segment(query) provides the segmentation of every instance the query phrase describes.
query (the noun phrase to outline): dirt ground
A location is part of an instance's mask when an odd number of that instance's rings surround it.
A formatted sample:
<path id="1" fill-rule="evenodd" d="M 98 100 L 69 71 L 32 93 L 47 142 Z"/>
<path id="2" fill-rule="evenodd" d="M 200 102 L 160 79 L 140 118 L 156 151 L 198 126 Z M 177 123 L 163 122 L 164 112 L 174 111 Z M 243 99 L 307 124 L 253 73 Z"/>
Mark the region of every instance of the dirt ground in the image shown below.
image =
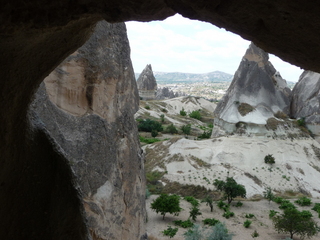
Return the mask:
<path id="1" fill-rule="evenodd" d="M 248 240 L 254 238 L 250 235 L 256 230 L 259 234 L 256 240 L 279 240 L 291 236 L 284 234 L 278 234 L 274 228 L 272 222 L 269 218 L 269 210 L 274 210 L 282 213 L 278 204 L 273 202 L 270 203 L 265 199 L 258 201 L 243 201 L 243 206 L 238 208 L 233 205 L 237 202 L 232 203 L 230 210 L 235 213 L 235 216 L 227 219 L 222 216 L 223 210 L 219 209 L 215 203 L 213 212 L 210 212 L 210 207 L 203 203 L 200 204 L 200 210 L 202 215 L 198 216 L 196 223 L 203 226 L 202 221 L 207 218 L 215 218 L 225 223 L 230 233 L 234 234 L 233 239 L 236 240 Z M 180 205 L 183 209 L 179 216 L 175 216 L 168 214 L 166 215 L 164 220 L 162 220 L 162 216 L 158 214 L 150 209 L 151 202 L 158 196 L 153 195 L 146 201 L 147 207 L 147 216 L 148 214 L 147 228 L 148 236 L 155 240 L 158 239 L 169 239 L 169 237 L 163 235 L 161 232 L 169 226 L 175 227 L 173 221 L 178 220 L 187 220 L 189 216 L 189 209 L 192 205 L 181 198 Z M 315 211 L 311 210 L 315 202 L 320 202 L 320 199 L 312 199 L 312 206 L 302 207 L 298 207 L 299 210 L 310 210 L 316 220 L 320 226 L 320 221 Z M 245 228 L 243 224 L 246 220 L 245 215 L 250 213 L 256 216 L 251 219 L 252 223 L 249 228 Z M 178 226 L 179 229 L 176 235 L 172 240 L 183 240 L 184 238 L 183 234 L 187 230 Z M 310 239 L 315 240 L 320 239 L 320 234 L 319 234 Z M 294 240 L 301 239 L 297 236 L 294 236 Z M 295 198 L 289 201 L 294 202 Z"/>

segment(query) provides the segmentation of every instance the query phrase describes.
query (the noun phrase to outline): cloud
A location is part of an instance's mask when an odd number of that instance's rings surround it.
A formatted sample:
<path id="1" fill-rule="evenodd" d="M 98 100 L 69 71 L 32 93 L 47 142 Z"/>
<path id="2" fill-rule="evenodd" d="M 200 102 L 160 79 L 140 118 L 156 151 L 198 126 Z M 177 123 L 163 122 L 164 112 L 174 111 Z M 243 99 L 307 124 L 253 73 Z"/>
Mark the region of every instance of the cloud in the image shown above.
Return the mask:
<path id="1" fill-rule="evenodd" d="M 202 73 L 211 72 L 217 70 L 232 74 L 236 71 L 243 56 L 250 43 L 249 41 L 243 39 L 239 36 L 219 28 L 211 24 L 194 20 L 190 20 L 179 15 L 176 15 L 163 21 L 155 21 L 146 23 L 136 22 L 126 22 L 131 49 L 131 57 L 135 72 L 141 72 L 147 63 L 152 65 L 154 71 L 175 72 L 183 72 Z M 288 72 L 291 74 L 298 74 L 296 70 L 291 70 L 292 66 L 283 64 L 280 59 L 276 59 L 275 68 L 284 76 Z M 295 81 L 293 76 L 290 76 L 290 81 Z M 277 65 L 281 67 L 281 69 L 277 69 Z"/>

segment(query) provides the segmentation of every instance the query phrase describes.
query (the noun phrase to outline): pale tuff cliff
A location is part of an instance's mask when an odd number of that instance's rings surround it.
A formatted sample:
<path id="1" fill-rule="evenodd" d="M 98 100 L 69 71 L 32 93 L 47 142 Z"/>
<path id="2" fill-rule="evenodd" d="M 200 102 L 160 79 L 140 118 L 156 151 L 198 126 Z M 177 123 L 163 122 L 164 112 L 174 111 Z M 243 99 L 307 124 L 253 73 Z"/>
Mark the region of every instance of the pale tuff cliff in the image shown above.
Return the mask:
<path id="1" fill-rule="evenodd" d="M 266 124 L 267 120 L 272 117 L 278 112 L 289 114 L 291 91 L 287 86 L 286 82 L 280 75 L 268 60 L 268 54 L 251 43 L 242 60 L 230 86 L 226 94 L 216 107 L 215 114 L 217 118 L 225 122 L 235 124 L 239 122 L 244 122 L 254 124 Z"/>
<path id="2" fill-rule="evenodd" d="M 139 93 L 139 96 L 144 100 L 150 100 L 155 99 L 157 91 L 157 83 L 152 70 L 151 64 L 147 64 L 147 65 L 142 72 L 137 80 L 137 85 Z"/>
<path id="3" fill-rule="evenodd" d="M 73 187 L 78 190 L 83 217 L 82 221 L 87 224 L 92 239 L 145 239 L 145 202 L 144 198 L 145 188 L 143 161 L 139 144 L 136 125 L 133 115 L 138 109 L 139 98 L 130 57 L 130 50 L 124 23 L 110 24 L 104 21 L 97 24 L 94 33 L 84 46 L 71 55 L 56 68 L 44 81 L 37 92 L 30 111 L 32 131 L 45 134 L 52 145 L 57 146 L 56 151 L 71 169 L 74 175 Z"/>
<path id="4" fill-rule="evenodd" d="M 316 134 L 320 133 L 319 127 L 320 123 L 320 74 L 312 71 L 304 71 L 301 75 L 298 81 L 292 91 L 291 116 L 294 118 L 304 118 L 306 123 L 311 131 Z"/>

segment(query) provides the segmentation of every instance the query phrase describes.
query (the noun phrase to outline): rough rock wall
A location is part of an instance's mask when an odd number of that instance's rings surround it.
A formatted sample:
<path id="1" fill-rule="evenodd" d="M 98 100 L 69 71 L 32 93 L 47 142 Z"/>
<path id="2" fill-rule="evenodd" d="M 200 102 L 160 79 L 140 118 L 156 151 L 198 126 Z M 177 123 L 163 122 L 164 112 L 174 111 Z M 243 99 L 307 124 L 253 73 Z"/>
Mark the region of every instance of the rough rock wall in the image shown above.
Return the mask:
<path id="1" fill-rule="evenodd" d="M 292 91 L 291 114 L 292 118 L 305 118 L 305 122 L 313 133 L 318 134 L 320 133 L 320 93 L 320 74 L 312 71 L 304 71 L 301 75 L 298 82 L 295 85 Z"/>
<path id="2" fill-rule="evenodd" d="M 140 75 L 137 80 L 137 85 L 139 93 L 139 96 L 145 100 L 150 100 L 155 99 L 157 91 L 157 83 L 152 70 L 151 64 L 147 64 L 147 65 L 144 69 Z"/>
<path id="3" fill-rule="evenodd" d="M 35 126 L 33 131 L 46 132 L 50 141 L 54 142 L 58 147 L 58 153 L 63 157 L 74 173 L 74 186 L 81 195 L 81 200 L 85 210 L 83 222 L 87 221 L 88 226 L 93 239 L 140 239 L 145 233 L 145 204 L 144 200 L 145 188 L 143 165 L 136 125 L 133 116 L 138 108 L 138 95 L 132 66 L 130 58 L 130 50 L 124 23 L 110 24 L 106 22 L 99 22 L 88 42 L 65 60 L 46 78 L 37 93 L 31 107 L 32 123 L 41 122 L 42 126 Z"/>
<path id="4" fill-rule="evenodd" d="M 291 90 L 287 87 L 286 83 L 268 60 L 268 54 L 251 43 L 242 60 L 235 74 L 232 82 L 228 89 L 226 94 L 218 104 L 214 112 L 217 117 L 229 123 L 233 123 L 242 122 L 258 124 L 266 124 L 267 119 L 271 117 L 279 111 L 289 115 L 290 105 Z M 251 112 L 249 108 L 252 108 Z"/>

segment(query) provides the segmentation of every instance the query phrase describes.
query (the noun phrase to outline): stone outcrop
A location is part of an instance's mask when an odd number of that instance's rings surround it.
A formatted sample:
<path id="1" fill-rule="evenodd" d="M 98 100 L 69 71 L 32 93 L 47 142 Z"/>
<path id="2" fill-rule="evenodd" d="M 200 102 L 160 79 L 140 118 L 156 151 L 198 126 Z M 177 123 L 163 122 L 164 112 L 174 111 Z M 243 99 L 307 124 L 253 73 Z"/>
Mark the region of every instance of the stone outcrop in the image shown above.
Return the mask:
<path id="1" fill-rule="evenodd" d="M 320 89 L 320 74 L 312 71 L 304 71 L 301 75 L 298 82 L 297 82 L 292 91 L 291 114 L 292 118 L 304 118 L 305 122 L 310 130 L 315 134 L 319 135 L 320 131 L 320 93 L 319 95 Z"/>
<path id="2" fill-rule="evenodd" d="M 143 161 L 140 148 L 135 121 L 133 117 L 138 108 L 138 95 L 132 66 L 130 58 L 130 50 L 124 23 L 110 24 L 104 21 L 98 23 L 92 36 L 84 45 L 64 61 L 44 80 L 36 94 L 30 109 L 31 141 L 39 135 L 45 135 L 50 145 L 55 145 L 57 153 L 71 169 L 74 176 L 73 187 L 78 193 L 82 214 L 83 224 L 88 226 L 90 235 L 93 239 L 140 239 L 145 233 L 145 204 L 144 200 L 145 188 Z"/>
<path id="3" fill-rule="evenodd" d="M 0 29 L 0 47 L 1 51 L 0 66 L 1 79 L 0 84 L 0 153 L 1 157 L 0 182 L 0 217 L 1 221 L 0 236 L 6 239 L 85 239 L 87 235 L 81 205 L 81 198 L 77 197 L 78 192 L 74 189 L 72 170 L 58 150 L 59 146 L 51 142 L 48 134 L 34 131 L 35 137 L 30 140 L 28 136 L 31 130 L 28 121 L 27 112 L 34 94 L 45 77 L 67 57 L 85 43 L 97 21 L 105 19 L 111 22 L 161 20 L 178 12 L 186 17 L 209 22 L 241 35 L 243 38 L 251 40 L 266 51 L 277 55 L 289 62 L 320 73 L 320 36 L 319 32 L 320 18 L 317 1 L 280 1 L 244 1 L 202 1 L 156 0 L 148 1 L 98 0 L 73 2 L 62 0 L 47 2 L 17 0 L 4 2 L 1 6 Z"/>
<path id="4" fill-rule="evenodd" d="M 156 96 L 157 101 L 158 100 L 169 99 L 182 96 L 186 96 L 187 95 L 183 92 L 176 92 L 176 93 L 171 90 L 167 87 L 163 87 L 161 88 L 162 87 L 158 88 Z"/>
<path id="5" fill-rule="evenodd" d="M 143 71 L 142 72 L 139 76 L 137 80 L 137 85 L 139 93 L 139 96 L 144 100 L 152 100 L 156 98 L 157 90 L 157 83 L 152 70 L 151 64 L 147 64 Z"/>
<path id="6" fill-rule="evenodd" d="M 215 110 L 215 114 L 217 118 L 216 123 L 219 125 L 231 124 L 233 125 L 242 122 L 251 124 L 264 125 L 266 124 L 268 119 L 273 117 L 277 113 L 289 114 L 290 104 L 291 90 L 287 87 L 286 82 L 280 75 L 268 60 L 268 54 L 258 47 L 251 43 L 242 60 L 235 74 L 232 82 L 225 95 L 218 104 Z"/>

